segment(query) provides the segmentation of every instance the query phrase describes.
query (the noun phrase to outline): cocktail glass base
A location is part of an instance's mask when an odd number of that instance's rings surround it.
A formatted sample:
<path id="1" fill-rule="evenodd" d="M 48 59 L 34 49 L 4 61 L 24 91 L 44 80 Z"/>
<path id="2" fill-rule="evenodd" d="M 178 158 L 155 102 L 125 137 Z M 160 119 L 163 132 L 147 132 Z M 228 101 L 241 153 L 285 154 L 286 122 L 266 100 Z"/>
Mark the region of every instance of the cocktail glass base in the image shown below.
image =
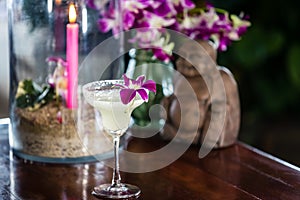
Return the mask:
<path id="1" fill-rule="evenodd" d="M 140 196 L 141 192 L 141 190 L 136 186 L 129 184 L 122 183 L 118 185 L 104 184 L 100 185 L 96 187 L 94 187 L 94 189 L 92 193 L 95 196 L 104 199 L 121 199 L 136 198 L 136 199 Z"/>

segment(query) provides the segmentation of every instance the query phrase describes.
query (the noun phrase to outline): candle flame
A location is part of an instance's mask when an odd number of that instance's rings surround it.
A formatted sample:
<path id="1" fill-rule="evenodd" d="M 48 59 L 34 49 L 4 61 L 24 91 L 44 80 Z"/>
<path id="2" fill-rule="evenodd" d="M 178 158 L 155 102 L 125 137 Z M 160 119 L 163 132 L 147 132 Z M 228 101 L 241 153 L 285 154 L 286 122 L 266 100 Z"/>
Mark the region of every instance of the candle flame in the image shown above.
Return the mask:
<path id="1" fill-rule="evenodd" d="M 63 0 L 55 0 L 55 4 L 59 6 L 60 4 L 61 6 L 62 1 Z"/>
<path id="2" fill-rule="evenodd" d="M 76 21 L 76 11 L 75 6 L 72 2 L 72 4 L 70 4 L 69 11 L 69 22 L 71 23 L 75 23 Z"/>

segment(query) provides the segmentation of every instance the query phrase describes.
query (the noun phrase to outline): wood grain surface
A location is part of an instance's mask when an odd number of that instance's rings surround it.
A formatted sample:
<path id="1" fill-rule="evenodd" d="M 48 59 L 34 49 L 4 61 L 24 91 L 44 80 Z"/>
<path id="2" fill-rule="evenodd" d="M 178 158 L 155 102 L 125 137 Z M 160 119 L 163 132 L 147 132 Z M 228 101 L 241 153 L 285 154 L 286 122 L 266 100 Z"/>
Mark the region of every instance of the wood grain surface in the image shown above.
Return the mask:
<path id="1" fill-rule="evenodd" d="M 239 142 L 234 145 L 223 149 L 213 150 L 208 156 L 203 159 L 198 159 L 198 153 L 199 147 L 195 146 L 191 146 L 181 157 L 171 164 L 159 170 L 153 172 L 143 173 L 122 173 L 122 181 L 137 185 L 142 189 L 142 196 L 138 199 L 149 200 L 191 200 L 195 199 L 199 200 L 220 199 L 224 200 L 239 199 L 243 200 L 252 199 L 272 199 L 295 200 L 300 199 L 300 169 L 274 157 L 242 143 Z M 90 194 L 94 186 L 101 183 L 110 182 L 112 170 L 101 162 L 97 162 L 78 164 L 56 164 L 34 163 L 15 157 L 10 151 L 7 132 L 7 126 L 0 124 L 0 199 L 25 200 L 29 199 L 40 200 L 57 200 L 61 199 L 66 200 L 97 199 Z M 153 151 L 167 144 L 157 136 L 146 139 L 135 139 L 131 140 L 128 146 L 128 151 L 139 152 L 144 152 Z"/>

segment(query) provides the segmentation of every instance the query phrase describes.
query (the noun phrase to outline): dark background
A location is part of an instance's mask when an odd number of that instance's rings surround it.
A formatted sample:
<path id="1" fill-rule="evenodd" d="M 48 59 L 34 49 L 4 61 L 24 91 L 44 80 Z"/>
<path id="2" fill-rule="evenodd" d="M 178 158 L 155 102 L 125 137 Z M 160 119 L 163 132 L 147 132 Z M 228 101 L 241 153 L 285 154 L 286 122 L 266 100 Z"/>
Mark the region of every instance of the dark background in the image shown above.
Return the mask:
<path id="1" fill-rule="evenodd" d="M 243 141 L 293 164 L 300 166 L 300 157 L 298 153 L 300 149 L 300 104 L 300 49 L 299 28 L 300 16 L 299 11 L 300 5 L 299 1 L 291 0 L 287 0 L 279 3 L 269 0 L 238 0 L 215 0 L 210 2 L 216 7 L 223 8 L 234 14 L 238 14 L 242 11 L 246 14 L 250 16 L 251 26 L 246 34 L 242 36 L 242 40 L 234 43 L 230 46 L 226 52 L 219 52 L 218 57 L 218 64 L 225 66 L 231 70 L 235 77 L 239 86 L 242 114 L 242 120 L 239 138 Z"/>

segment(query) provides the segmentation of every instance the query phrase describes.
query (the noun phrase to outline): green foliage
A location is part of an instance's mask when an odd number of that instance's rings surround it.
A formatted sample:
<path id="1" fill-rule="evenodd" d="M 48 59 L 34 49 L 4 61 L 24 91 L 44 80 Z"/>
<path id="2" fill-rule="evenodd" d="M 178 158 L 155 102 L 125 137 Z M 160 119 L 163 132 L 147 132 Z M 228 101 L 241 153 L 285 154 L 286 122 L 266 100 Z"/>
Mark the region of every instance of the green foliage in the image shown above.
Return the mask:
<path id="1" fill-rule="evenodd" d="M 299 101 L 300 103 L 300 55 L 299 27 L 297 23 L 300 19 L 300 15 L 297 9 L 300 4 L 289 0 L 283 4 L 275 4 L 269 0 L 265 1 L 250 1 L 242 0 L 237 3 L 227 4 L 227 7 L 223 7 L 224 2 L 215 0 L 214 5 L 234 12 L 242 10 L 245 14 L 249 14 L 252 25 L 246 34 L 242 37 L 241 41 L 233 42 L 226 52 L 219 53 L 218 59 L 218 63 L 227 67 L 231 70 L 236 78 L 239 85 L 242 109 L 245 114 L 249 113 L 257 118 L 264 117 L 271 117 L 277 115 L 289 113 L 289 114 L 296 113 L 300 110 Z"/>
<path id="2" fill-rule="evenodd" d="M 289 50 L 287 57 L 287 64 L 289 77 L 292 84 L 299 89 L 300 89 L 300 45 L 298 44 L 293 44 Z"/>
<path id="3" fill-rule="evenodd" d="M 48 85 L 42 88 L 41 88 L 35 84 L 32 80 L 23 80 L 19 85 L 18 91 L 21 91 L 21 94 L 17 94 L 16 103 L 17 107 L 24 108 L 30 107 L 34 108 L 42 106 L 55 99 L 55 95 L 54 88 L 52 88 Z"/>
<path id="4" fill-rule="evenodd" d="M 237 42 L 233 42 L 231 47 L 229 47 L 229 52 L 228 56 L 222 59 L 228 59 L 224 62 L 229 62 L 239 63 L 239 66 L 243 68 L 247 71 L 250 71 L 260 67 L 264 64 L 265 60 L 277 54 L 283 47 L 285 39 L 283 34 L 279 31 L 274 30 L 267 32 L 262 28 L 258 26 L 250 27 L 249 31 L 246 34 L 241 40 Z M 219 53 L 222 54 L 224 53 Z"/>

